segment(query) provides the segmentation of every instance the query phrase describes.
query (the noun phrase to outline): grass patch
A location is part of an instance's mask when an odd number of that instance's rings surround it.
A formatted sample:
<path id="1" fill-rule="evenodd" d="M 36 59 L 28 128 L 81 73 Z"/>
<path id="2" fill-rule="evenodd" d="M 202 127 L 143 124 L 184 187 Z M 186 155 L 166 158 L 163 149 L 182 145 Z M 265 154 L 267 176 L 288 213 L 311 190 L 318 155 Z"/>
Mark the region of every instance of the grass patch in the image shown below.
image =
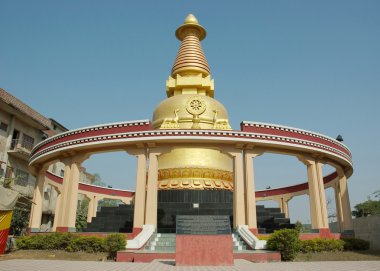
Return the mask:
<path id="1" fill-rule="evenodd" d="M 0 256 L 0 260 L 24 259 L 45 260 L 58 260 L 81 261 L 105 261 L 107 258 L 107 252 L 93 253 L 87 253 L 82 251 L 73 253 L 61 250 L 17 250 Z"/>
<path id="2" fill-rule="evenodd" d="M 380 251 L 368 250 L 366 251 L 341 251 L 331 252 L 309 253 L 302 253 L 298 254 L 294 261 L 301 262 L 310 261 L 314 262 L 315 261 L 380 261 Z"/>

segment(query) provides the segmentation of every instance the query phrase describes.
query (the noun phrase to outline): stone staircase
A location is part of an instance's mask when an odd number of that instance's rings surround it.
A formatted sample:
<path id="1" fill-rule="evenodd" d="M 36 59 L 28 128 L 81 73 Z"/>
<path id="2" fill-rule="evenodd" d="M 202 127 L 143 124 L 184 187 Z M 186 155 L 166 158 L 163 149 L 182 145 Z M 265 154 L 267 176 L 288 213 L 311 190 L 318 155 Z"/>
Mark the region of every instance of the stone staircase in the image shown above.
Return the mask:
<path id="1" fill-rule="evenodd" d="M 154 233 L 148 242 L 144 249 L 145 251 L 166 252 L 175 252 L 176 248 L 176 234 L 160 233 Z M 247 245 L 245 242 L 236 232 L 232 233 L 233 247 L 234 252 L 242 252 L 251 250 Z"/>
<path id="2" fill-rule="evenodd" d="M 232 232 L 233 247 L 233 251 L 236 252 L 241 252 L 250 250 L 244 240 L 240 237 L 238 233 L 234 232 L 233 234 Z"/>
<path id="3" fill-rule="evenodd" d="M 148 242 L 144 249 L 145 250 L 149 251 L 162 252 L 175 252 L 176 248 L 176 236 L 175 234 L 161 233 L 154 233 Z"/>

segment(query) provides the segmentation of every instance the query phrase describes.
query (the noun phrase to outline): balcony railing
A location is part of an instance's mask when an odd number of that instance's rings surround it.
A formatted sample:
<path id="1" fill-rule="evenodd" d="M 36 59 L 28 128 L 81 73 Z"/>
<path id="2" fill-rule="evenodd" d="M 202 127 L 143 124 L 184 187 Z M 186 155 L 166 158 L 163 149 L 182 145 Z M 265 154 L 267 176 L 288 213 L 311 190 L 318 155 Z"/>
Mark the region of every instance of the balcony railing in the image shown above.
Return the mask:
<path id="1" fill-rule="evenodd" d="M 11 143 L 10 150 L 13 151 L 23 153 L 30 154 L 33 148 L 33 143 L 30 142 L 25 140 L 19 139 L 13 139 Z"/>

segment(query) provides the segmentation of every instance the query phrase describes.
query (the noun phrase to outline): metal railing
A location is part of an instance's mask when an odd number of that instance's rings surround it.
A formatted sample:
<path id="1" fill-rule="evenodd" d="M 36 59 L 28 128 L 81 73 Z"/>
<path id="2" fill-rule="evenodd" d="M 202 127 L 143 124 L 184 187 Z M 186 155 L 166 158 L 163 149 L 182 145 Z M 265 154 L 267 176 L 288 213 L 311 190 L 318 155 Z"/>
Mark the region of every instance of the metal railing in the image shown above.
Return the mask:
<path id="1" fill-rule="evenodd" d="M 13 150 L 18 150 L 27 151 L 29 154 L 32 151 L 33 147 L 33 143 L 30 142 L 22 139 L 13 139 L 11 143 L 11 145 L 10 149 Z"/>

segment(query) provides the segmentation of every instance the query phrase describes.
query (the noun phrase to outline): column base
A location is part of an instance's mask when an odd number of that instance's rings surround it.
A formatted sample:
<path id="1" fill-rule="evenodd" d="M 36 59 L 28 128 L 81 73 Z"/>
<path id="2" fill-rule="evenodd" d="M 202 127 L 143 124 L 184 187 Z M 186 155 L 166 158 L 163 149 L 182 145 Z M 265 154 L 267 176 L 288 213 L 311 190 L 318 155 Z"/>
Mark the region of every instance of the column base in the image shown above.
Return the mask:
<path id="1" fill-rule="evenodd" d="M 250 228 L 248 229 L 252 232 L 251 233 L 257 236 L 259 233 L 257 228 Z"/>
<path id="2" fill-rule="evenodd" d="M 343 232 L 341 232 L 342 239 L 343 238 L 353 238 L 355 237 L 354 230 L 343 230 Z"/>
<path id="3" fill-rule="evenodd" d="M 32 233 L 36 233 L 40 232 L 40 228 L 32 228 L 28 227 L 26 231 L 26 234 L 29 235 Z"/>
<path id="4" fill-rule="evenodd" d="M 130 234 L 128 234 L 128 239 L 132 239 L 136 237 L 142 230 L 142 228 L 139 228 L 137 227 L 132 229 L 132 233 Z"/>
<path id="5" fill-rule="evenodd" d="M 320 230 L 319 228 L 319 233 L 321 238 L 331 238 L 331 233 L 329 228 L 321 228 Z"/>
<path id="6" fill-rule="evenodd" d="M 66 233 L 67 232 L 76 232 L 76 228 L 68 227 L 57 227 L 56 230 L 56 232 Z"/>

